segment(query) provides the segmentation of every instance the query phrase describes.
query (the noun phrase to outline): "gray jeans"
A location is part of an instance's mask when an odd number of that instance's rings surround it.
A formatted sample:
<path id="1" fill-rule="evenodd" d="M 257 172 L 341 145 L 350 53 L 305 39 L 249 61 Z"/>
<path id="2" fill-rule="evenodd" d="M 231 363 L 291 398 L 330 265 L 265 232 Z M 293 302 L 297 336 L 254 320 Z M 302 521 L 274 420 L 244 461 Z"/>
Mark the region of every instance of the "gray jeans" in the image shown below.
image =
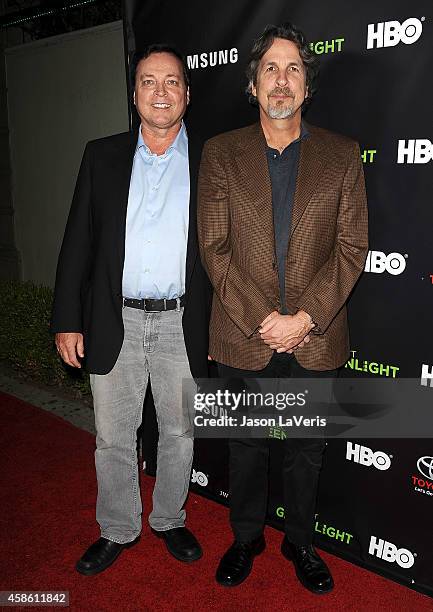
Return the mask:
<path id="1" fill-rule="evenodd" d="M 149 313 L 134 308 L 124 307 L 122 312 L 125 332 L 123 344 L 117 362 L 107 375 L 90 375 L 93 396 L 97 436 L 95 458 L 98 487 L 96 517 L 101 529 L 101 536 L 118 543 L 130 542 L 141 532 L 141 516 L 142 508 L 139 484 L 137 454 L 137 430 L 141 422 L 143 402 L 149 378 L 151 382 L 159 430 L 156 479 L 153 495 L 153 507 L 148 523 L 156 530 L 161 531 L 184 526 L 186 513 L 183 507 L 188 491 L 193 451 L 193 422 L 187 408 L 182 406 L 182 380 L 191 377 L 184 341 L 182 326 L 183 309 L 163 312 Z"/>

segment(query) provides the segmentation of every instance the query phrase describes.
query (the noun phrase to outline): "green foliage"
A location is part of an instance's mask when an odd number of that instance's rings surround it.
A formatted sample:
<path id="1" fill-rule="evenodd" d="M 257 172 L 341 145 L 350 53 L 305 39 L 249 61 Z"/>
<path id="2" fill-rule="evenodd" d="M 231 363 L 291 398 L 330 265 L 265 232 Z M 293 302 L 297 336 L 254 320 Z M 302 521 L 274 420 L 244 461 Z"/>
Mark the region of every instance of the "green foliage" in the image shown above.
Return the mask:
<path id="1" fill-rule="evenodd" d="M 54 338 L 49 329 L 53 296 L 53 292 L 49 287 L 37 286 L 30 282 L 2 281 L 0 285 L 0 359 L 14 368 L 20 371 L 28 377 L 46 384 L 72 388 L 80 395 L 86 395 L 90 393 L 89 379 L 87 374 L 64 365 L 58 355 L 54 343 Z"/>

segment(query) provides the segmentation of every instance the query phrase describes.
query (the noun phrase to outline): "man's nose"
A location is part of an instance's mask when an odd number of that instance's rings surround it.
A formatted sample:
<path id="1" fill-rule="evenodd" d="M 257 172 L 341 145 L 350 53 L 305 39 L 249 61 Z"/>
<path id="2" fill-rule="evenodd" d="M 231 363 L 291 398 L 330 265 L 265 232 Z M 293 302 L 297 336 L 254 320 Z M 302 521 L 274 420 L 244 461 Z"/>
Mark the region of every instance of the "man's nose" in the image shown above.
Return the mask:
<path id="1" fill-rule="evenodd" d="M 162 96 L 163 96 L 167 95 L 167 92 L 164 81 L 159 83 L 157 81 L 156 86 L 154 91 L 155 95 Z"/>
<path id="2" fill-rule="evenodd" d="M 287 85 L 287 81 L 288 82 L 286 73 L 283 71 L 279 71 L 277 75 L 276 83 L 280 86 L 284 86 Z"/>

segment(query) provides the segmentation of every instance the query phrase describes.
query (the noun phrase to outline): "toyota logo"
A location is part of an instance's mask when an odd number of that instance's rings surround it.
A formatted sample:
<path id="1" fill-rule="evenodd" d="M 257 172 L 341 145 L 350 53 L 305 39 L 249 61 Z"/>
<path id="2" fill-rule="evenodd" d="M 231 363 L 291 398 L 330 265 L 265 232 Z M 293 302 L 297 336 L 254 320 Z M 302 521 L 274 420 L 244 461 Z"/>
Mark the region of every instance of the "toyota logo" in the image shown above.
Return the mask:
<path id="1" fill-rule="evenodd" d="M 418 459 L 417 464 L 417 468 L 420 473 L 425 477 L 433 481 L 433 457 L 425 456 Z"/>

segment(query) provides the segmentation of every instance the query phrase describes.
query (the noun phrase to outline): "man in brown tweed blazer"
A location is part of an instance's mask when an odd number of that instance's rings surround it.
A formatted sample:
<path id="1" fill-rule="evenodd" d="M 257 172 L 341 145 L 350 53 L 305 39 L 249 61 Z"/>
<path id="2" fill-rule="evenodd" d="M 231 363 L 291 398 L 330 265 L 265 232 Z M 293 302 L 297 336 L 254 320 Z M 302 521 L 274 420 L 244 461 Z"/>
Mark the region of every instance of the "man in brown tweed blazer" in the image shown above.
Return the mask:
<path id="1" fill-rule="evenodd" d="M 359 146 L 350 139 L 307 124 L 301 120 L 302 111 L 311 96 L 317 61 L 300 31 L 290 24 L 268 26 L 253 47 L 247 71 L 250 98 L 259 105 L 260 123 L 224 134 L 207 141 L 203 152 L 199 183 L 198 229 L 202 259 L 214 288 L 214 294 L 210 328 L 210 354 L 217 363 L 220 377 L 297 377 L 333 377 L 348 358 L 349 344 L 345 304 L 363 268 L 368 247 L 366 195 Z M 216 578 L 224 587 L 240 584 L 250 573 L 254 557 L 264 550 L 263 530 L 267 503 L 269 439 L 248 438 L 230 440 L 231 525 L 236 539 L 220 561 Z M 329 592 L 333 587 L 332 575 L 312 545 L 313 525 L 319 475 L 325 443 L 322 438 L 287 440 L 284 460 L 282 465 L 285 509 L 285 535 L 282 546 L 283 555 L 294 563 L 297 576 L 305 587 L 316 593 Z"/>

